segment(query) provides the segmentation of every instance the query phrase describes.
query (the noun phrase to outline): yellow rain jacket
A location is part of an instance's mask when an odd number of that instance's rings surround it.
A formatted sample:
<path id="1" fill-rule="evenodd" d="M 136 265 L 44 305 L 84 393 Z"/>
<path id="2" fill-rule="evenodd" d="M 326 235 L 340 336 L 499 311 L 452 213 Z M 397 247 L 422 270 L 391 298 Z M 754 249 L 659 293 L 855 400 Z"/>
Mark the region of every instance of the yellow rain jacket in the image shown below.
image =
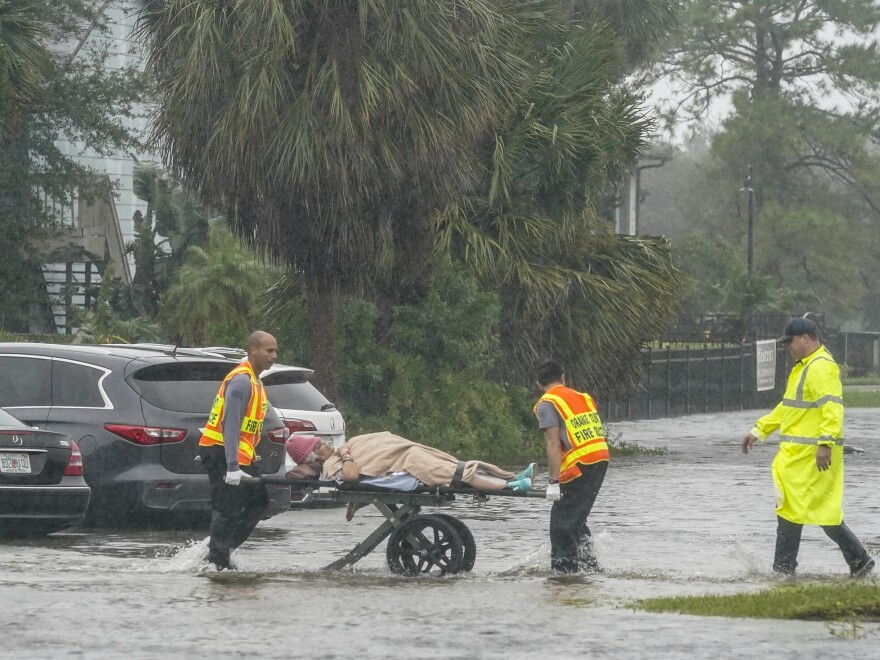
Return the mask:
<path id="1" fill-rule="evenodd" d="M 772 465 L 773 477 L 776 489 L 777 515 L 794 523 L 821 525 L 839 525 L 843 519 L 842 503 L 843 485 L 843 398 L 838 366 L 826 348 L 821 345 L 816 351 L 796 363 L 789 376 L 783 399 L 770 413 L 758 420 L 752 434 L 762 441 L 776 430 L 780 431 L 780 446 Z M 816 465 L 817 444 L 831 446 L 831 467 L 825 471 L 819 471 Z"/>

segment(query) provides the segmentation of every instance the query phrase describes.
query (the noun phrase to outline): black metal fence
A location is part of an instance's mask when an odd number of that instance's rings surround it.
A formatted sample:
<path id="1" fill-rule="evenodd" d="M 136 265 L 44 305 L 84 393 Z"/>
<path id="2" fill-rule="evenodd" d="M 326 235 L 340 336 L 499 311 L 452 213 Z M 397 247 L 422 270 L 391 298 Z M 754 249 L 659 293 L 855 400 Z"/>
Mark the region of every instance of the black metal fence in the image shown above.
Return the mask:
<path id="1" fill-rule="evenodd" d="M 776 352 L 775 389 L 758 392 L 757 385 L 755 343 L 742 344 L 676 349 L 647 349 L 644 353 L 646 362 L 644 376 L 640 385 L 626 399 L 606 401 L 602 406 L 604 420 L 640 419 L 748 409 L 772 408 L 782 397 L 789 368 L 790 360 L 786 351 L 778 348 Z"/>

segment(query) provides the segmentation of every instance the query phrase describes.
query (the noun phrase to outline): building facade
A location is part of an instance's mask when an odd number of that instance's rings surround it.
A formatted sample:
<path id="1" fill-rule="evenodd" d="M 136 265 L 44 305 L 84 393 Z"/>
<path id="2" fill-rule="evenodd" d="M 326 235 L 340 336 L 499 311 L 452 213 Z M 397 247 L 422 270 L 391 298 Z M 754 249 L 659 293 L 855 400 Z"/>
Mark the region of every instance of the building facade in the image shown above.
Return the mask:
<path id="1" fill-rule="evenodd" d="M 60 229 L 55 236 L 40 243 L 40 247 L 48 256 L 43 271 L 52 308 L 53 328 L 32 327 L 32 331 L 71 333 L 76 331 L 69 313 L 71 308 L 89 308 L 100 283 L 105 263 L 113 262 L 116 276 L 127 284 L 131 283 L 134 263 L 125 246 L 134 239 L 133 217 L 136 211 L 146 212 L 146 202 L 137 198 L 134 191 L 134 160 L 153 160 L 152 154 L 124 152 L 99 153 L 80 142 L 61 134 L 55 144 L 64 155 L 91 169 L 100 183 L 100 194 L 92 200 L 84 201 L 74 192 L 72 204 L 62 205 L 51 199 L 44 199 L 47 208 L 58 220 Z M 134 36 L 137 14 L 137 4 L 123 0 L 108 0 L 98 5 L 108 30 L 97 30 L 93 24 L 83 23 L 75 38 L 53 43 L 49 48 L 56 57 L 74 59 L 85 56 L 95 49 L 106 48 L 108 55 L 105 66 L 112 70 L 144 66 L 143 51 Z M 124 126 L 142 141 L 146 141 L 149 107 L 145 104 L 137 108 L 134 117 L 120 119 Z"/>

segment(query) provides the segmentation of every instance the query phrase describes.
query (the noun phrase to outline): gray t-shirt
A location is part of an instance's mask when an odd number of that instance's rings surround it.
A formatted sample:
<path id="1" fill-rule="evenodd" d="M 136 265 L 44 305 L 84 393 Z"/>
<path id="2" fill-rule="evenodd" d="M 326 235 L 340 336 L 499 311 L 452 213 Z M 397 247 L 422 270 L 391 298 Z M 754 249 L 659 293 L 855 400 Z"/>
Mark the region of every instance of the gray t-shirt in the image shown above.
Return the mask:
<path id="1" fill-rule="evenodd" d="M 564 422 L 554 404 L 548 401 L 541 401 L 537 404 L 536 411 L 536 415 L 538 420 L 539 430 L 543 430 L 554 427 L 560 427 L 560 437 L 563 445 L 566 449 L 570 449 L 571 445 Z"/>

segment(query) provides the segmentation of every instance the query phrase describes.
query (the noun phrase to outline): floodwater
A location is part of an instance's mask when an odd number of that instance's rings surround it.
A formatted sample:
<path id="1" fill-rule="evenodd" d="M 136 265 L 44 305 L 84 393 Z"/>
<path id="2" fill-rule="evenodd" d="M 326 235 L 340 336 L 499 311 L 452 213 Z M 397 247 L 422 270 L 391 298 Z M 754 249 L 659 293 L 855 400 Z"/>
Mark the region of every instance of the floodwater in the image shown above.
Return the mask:
<path id="1" fill-rule="evenodd" d="M 608 435 L 650 447 L 667 447 L 669 455 L 614 459 L 590 520 L 603 573 L 589 576 L 555 576 L 549 569 L 547 530 L 550 504 L 542 499 L 494 498 L 481 508 L 462 500 L 446 510 L 464 520 L 476 537 L 478 552 L 474 572 L 450 577 L 397 577 L 385 566 L 384 545 L 349 570 L 320 570 L 361 540 L 384 520 L 374 508 L 364 508 L 347 524 L 342 509 L 292 511 L 263 522 L 235 557 L 240 571 L 217 575 L 204 567 L 204 532 L 141 532 L 80 529 L 40 539 L 0 544 L 0 597 L 4 626 L 0 658 L 202 658 L 522 658 L 529 657 L 712 658 L 880 657 L 877 633 L 841 639 L 825 623 L 697 617 L 639 612 L 629 605 L 636 599 L 659 595 L 726 593 L 756 590 L 779 582 L 770 570 L 775 535 L 774 498 L 769 468 L 775 448 L 768 442 L 743 457 L 738 443 L 759 413 L 748 411 L 613 424 Z M 880 409 L 847 410 L 847 443 L 867 450 L 846 457 L 845 519 L 874 555 L 880 554 L 880 442 L 876 441 Z M 818 527 L 806 527 L 800 557 L 800 579 L 843 580 L 849 571 L 835 546 Z"/>

